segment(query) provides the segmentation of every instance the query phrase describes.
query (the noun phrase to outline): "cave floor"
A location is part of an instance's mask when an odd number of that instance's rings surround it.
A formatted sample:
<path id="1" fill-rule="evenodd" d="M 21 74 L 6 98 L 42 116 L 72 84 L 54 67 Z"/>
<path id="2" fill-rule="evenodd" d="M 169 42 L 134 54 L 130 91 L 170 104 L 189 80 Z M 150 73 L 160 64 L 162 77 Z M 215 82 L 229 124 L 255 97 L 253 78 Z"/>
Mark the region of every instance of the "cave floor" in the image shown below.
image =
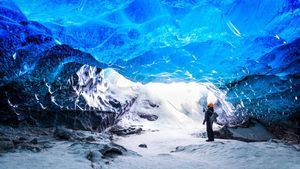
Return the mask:
<path id="1" fill-rule="evenodd" d="M 120 137 L 116 142 L 121 145 L 136 152 L 142 156 L 138 157 L 118 156 L 108 168 L 114 168 L 118 169 L 125 168 L 155 169 L 178 168 L 190 169 L 213 168 L 219 169 L 220 168 L 226 169 L 239 168 L 265 168 L 281 168 L 285 169 L 290 168 L 300 168 L 300 151 L 290 145 L 286 145 L 282 143 L 268 142 L 254 142 L 250 143 L 232 140 L 215 139 L 215 142 L 206 142 L 204 138 L 199 138 L 187 133 L 174 130 L 168 131 L 149 132 L 144 134 L 127 137 Z M 142 148 L 138 146 L 140 144 L 146 144 L 148 148 Z"/>
<path id="2" fill-rule="evenodd" d="M 147 131 L 138 135 L 118 136 L 114 136 L 113 141 L 129 150 L 136 152 L 135 155 L 122 155 L 112 158 L 105 163 L 100 161 L 93 163 L 86 158 L 86 150 L 76 149 L 72 148 L 72 142 L 66 141 L 57 141 L 53 142 L 53 147 L 37 153 L 26 151 L 19 151 L 12 153 L 8 153 L 0 155 L 0 169 L 38 169 L 42 168 L 47 169 L 61 168 L 68 169 L 85 169 L 94 168 L 98 169 L 102 168 L 109 169 L 166 169 L 170 168 L 177 169 L 220 168 L 224 169 L 229 168 L 263 168 L 265 169 L 272 168 L 292 169 L 300 167 L 300 151 L 293 146 L 284 144 L 280 142 L 257 142 L 249 143 L 233 140 L 226 140 L 216 139 L 215 142 L 206 142 L 204 138 L 200 138 L 187 132 L 175 130 L 161 130 L 157 131 Z M 138 147 L 141 144 L 146 144 L 147 148 Z"/>

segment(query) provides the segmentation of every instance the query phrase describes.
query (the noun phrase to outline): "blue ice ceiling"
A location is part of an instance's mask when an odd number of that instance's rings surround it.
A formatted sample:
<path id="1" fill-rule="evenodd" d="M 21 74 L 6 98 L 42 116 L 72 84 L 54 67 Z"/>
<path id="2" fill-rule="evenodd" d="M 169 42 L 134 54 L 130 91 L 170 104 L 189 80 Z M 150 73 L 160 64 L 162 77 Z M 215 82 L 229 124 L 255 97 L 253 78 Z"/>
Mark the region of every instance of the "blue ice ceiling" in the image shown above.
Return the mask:
<path id="1" fill-rule="evenodd" d="M 300 0 L 152 0 L 38 0 L 34 1 L 22 0 L 0 0 L 0 8 L 2 55 L 11 59 L 2 60 L 1 81 L 14 78 L 27 73 L 34 69 L 34 62 L 39 54 L 56 45 L 64 44 L 87 53 L 78 59 L 82 62 L 101 67 L 112 66 L 131 80 L 143 82 L 157 81 L 162 82 L 185 81 L 210 81 L 228 93 L 228 99 L 244 112 L 259 112 L 260 116 L 265 116 L 267 112 L 275 112 L 274 116 L 279 116 L 287 112 L 291 114 L 299 112 L 299 99 L 300 35 Z M 20 53 L 24 55 L 17 65 L 12 58 L 19 58 Z M 79 57 L 63 59 L 61 63 L 68 62 Z M 55 69 L 51 74 L 55 79 Z M 17 52 L 24 49 L 27 53 L 21 52 Z M 2 44 L 10 44 L 6 47 Z"/>
<path id="2" fill-rule="evenodd" d="M 230 80 L 242 77 L 248 74 L 252 67 L 246 67 L 247 63 L 258 61 L 260 57 L 281 45 L 292 42 L 300 36 L 300 4 L 299 0 L 266 0 L 262 1 L 240 0 L 124 0 L 41 0 L 28 3 L 28 0 L 14 0 L 28 19 L 40 22 L 52 31 L 53 36 L 58 43 L 68 44 L 74 47 L 92 54 L 98 61 L 117 65 L 125 69 L 124 74 L 137 81 L 171 81 L 175 79 L 194 80 Z"/>

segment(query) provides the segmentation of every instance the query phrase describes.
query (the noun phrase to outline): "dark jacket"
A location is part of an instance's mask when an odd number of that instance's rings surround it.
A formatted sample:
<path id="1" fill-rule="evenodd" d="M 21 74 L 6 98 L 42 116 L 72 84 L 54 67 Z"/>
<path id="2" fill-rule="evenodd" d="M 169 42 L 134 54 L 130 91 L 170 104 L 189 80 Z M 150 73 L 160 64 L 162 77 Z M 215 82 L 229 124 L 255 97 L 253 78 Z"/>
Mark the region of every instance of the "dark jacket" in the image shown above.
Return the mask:
<path id="1" fill-rule="evenodd" d="M 203 123 L 204 125 L 205 123 L 206 122 L 211 123 L 210 117 L 211 117 L 214 111 L 214 109 L 212 108 L 208 108 L 205 112 L 205 117 Z"/>
<path id="2" fill-rule="evenodd" d="M 213 116 L 214 110 L 213 108 L 208 108 L 205 113 L 205 120 L 204 118 L 203 124 L 207 123 L 206 124 L 206 127 L 208 139 L 208 141 L 214 141 L 214 135 L 212 126 L 213 122 L 212 123 L 211 118 L 212 114 Z"/>

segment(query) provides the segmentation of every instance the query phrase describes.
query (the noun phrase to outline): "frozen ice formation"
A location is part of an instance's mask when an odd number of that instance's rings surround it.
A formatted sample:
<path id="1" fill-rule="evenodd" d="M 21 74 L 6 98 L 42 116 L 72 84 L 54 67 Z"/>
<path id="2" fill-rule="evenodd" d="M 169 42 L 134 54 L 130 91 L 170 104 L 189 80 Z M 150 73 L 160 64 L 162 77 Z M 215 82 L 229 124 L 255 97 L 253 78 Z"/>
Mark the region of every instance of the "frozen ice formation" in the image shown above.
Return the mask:
<path id="1" fill-rule="evenodd" d="M 234 111 L 235 120 L 250 117 L 254 117 L 266 120 L 277 120 L 292 117 L 299 117 L 299 91 L 300 15 L 300 2 L 296 0 L 266 0 L 262 1 L 232 0 L 127 0 L 122 1 L 112 0 L 91 0 L 71 1 L 41 0 L 28 3 L 26 0 L 0 0 L 0 87 L 4 88 L 2 103 L 13 107 L 19 103 L 16 99 L 8 98 L 5 86 L 16 84 L 23 86 L 25 93 L 32 89 L 28 87 L 33 83 L 37 86 L 35 90 L 37 96 L 40 100 L 38 106 L 43 108 L 47 107 L 40 97 L 45 95 L 51 89 L 51 94 L 56 94 L 55 90 L 64 85 L 72 77 L 78 76 L 78 86 L 72 89 L 77 95 L 82 96 L 84 103 L 88 105 L 88 110 L 124 112 L 124 105 L 131 107 L 138 95 L 134 88 L 153 83 L 179 84 L 184 83 L 188 89 L 191 83 L 195 83 L 200 86 L 207 84 L 213 85 L 215 96 L 220 91 L 224 97 L 222 103 L 226 115 L 231 115 Z M 105 80 L 116 78 L 110 77 L 103 79 L 99 76 L 117 76 L 124 80 L 119 83 L 124 90 L 116 93 L 116 84 Z M 65 96 L 61 95 L 60 99 L 52 97 L 52 102 L 59 107 L 69 107 L 69 103 L 59 103 Z M 109 69 L 99 70 L 109 67 L 120 73 L 114 73 Z M 75 98 L 70 103 L 78 105 Z M 48 88 L 37 88 L 46 84 Z"/>

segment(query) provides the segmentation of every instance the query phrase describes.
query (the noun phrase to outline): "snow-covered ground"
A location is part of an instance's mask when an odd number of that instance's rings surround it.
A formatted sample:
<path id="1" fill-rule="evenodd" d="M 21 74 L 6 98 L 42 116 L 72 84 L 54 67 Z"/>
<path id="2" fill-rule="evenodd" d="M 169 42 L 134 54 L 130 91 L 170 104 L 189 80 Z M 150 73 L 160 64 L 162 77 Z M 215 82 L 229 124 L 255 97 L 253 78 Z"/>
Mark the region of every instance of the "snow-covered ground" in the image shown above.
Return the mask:
<path id="1" fill-rule="evenodd" d="M 300 168 L 300 151 L 295 149 L 293 146 L 274 142 L 261 142 L 249 143 L 232 140 L 224 140 L 216 139 L 215 142 L 205 142 L 205 138 L 197 137 L 197 133 L 205 131 L 204 125 L 202 125 L 203 115 L 202 107 L 209 102 L 213 102 L 218 105 L 216 109 L 220 114 L 224 113 L 228 115 L 232 115 L 232 106 L 225 101 L 224 94 L 209 83 L 173 83 L 169 84 L 157 83 L 141 84 L 132 82 L 126 79 L 111 69 L 106 69 L 103 73 L 104 80 L 100 85 L 95 85 L 96 89 L 84 96 L 87 100 L 90 106 L 99 106 L 101 104 L 97 98 L 92 96 L 94 94 L 103 98 L 118 98 L 121 104 L 136 96 L 135 103 L 119 124 L 124 126 L 137 125 L 141 125 L 144 131 L 140 135 L 114 136 L 113 141 L 122 146 L 139 154 L 140 155 L 122 155 L 118 156 L 108 163 L 100 162 L 98 166 L 94 164 L 94 168 L 121 169 L 186 169 L 217 168 L 260 169 L 272 169 L 276 168 L 289 169 L 295 169 Z M 43 150 L 42 152 L 34 153 L 26 151 L 22 151 L 14 153 L 7 153 L 0 157 L 0 169 L 87 169 L 92 168 L 91 161 L 86 159 L 86 149 L 73 147 L 71 142 L 65 142 L 57 141 L 52 148 Z M 138 117 L 139 113 L 159 116 L 156 121 L 149 121 Z M 146 144 L 148 148 L 142 148 L 138 146 L 141 144 Z"/>
<path id="2" fill-rule="evenodd" d="M 198 138 L 181 131 L 174 130 L 170 131 L 147 132 L 145 134 L 119 138 L 116 142 L 142 155 L 141 157 L 134 157 L 120 156 L 113 161 L 115 162 L 105 168 L 113 168 L 117 169 L 126 168 L 153 169 L 167 169 L 171 168 L 176 169 L 196 169 L 207 168 L 211 169 L 228 168 L 249 169 L 247 168 L 255 169 L 259 168 L 266 169 L 282 168 L 283 169 L 295 169 L 300 167 L 300 152 L 295 150 L 293 147 L 281 143 L 267 142 L 248 143 L 234 140 L 222 140 L 218 139 L 214 142 L 206 142 L 204 138 Z M 137 146 L 142 143 L 147 144 L 148 148 L 141 148 Z"/>
<path id="3" fill-rule="evenodd" d="M 115 158 L 108 164 L 103 164 L 101 168 L 112 169 L 194 169 L 208 168 L 217 169 L 222 168 L 255 169 L 259 168 L 266 169 L 297 169 L 300 165 L 300 152 L 293 148 L 292 146 L 281 143 L 269 142 L 263 142 L 249 143 L 232 140 L 222 140 L 218 139 L 214 142 L 205 142 L 205 138 L 198 138 L 185 132 L 174 129 L 175 130 L 155 131 L 148 131 L 139 135 L 132 135 L 124 137 L 114 137 L 115 142 L 122 145 L 126 148 L 137 152 L 141 156 L 132 156 L 122 155 Z M 70 142 L 56 142 L 54 147 L 38 153 L 34 153 L 27 151 L 22 151 L 14 153 L 7 153 L 0 157 L 0 168 L 5 169 L 87 169 L 91 168 L 91 162 L 86 159 L 86 150 L 73 148 Z M 137 146 L 140 144 L 146 144 L 148 148 L 142 148 Z"/>
<path id="4" fill-rule="evenodd" d="M 21 151 L 13 153 L 8 153 L 3 155 L 2 158 L 0 155 L 0 168 L 3 169 L 87 169 L 91 168 L 90 163 L 84 156 L 78 152 L 75 153 L 74 151 L 70 150 L 71 143 L 67 142 L 56 142 L 54 147 L 46 150 L 44 150 L 38 153 L 34 153 L 29 151 Z"/>

